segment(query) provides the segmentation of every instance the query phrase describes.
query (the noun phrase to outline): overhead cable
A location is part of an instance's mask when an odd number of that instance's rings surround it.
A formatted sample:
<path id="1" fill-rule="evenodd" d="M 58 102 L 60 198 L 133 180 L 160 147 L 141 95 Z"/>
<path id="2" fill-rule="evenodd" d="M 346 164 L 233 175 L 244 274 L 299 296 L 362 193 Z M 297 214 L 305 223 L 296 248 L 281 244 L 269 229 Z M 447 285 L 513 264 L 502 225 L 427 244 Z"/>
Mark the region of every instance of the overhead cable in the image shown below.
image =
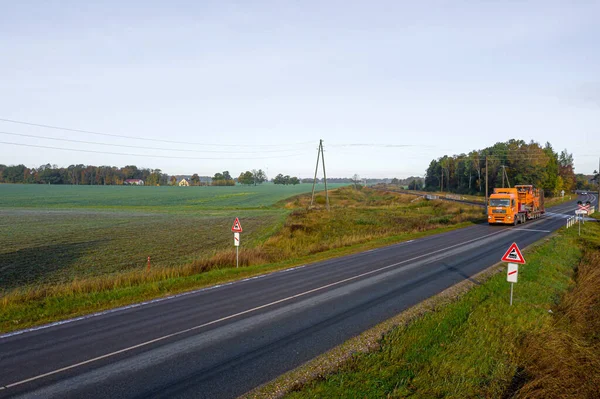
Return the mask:
<path id="1" fill-rule="evenodd" d="M 140 157 L 151 158 L 179 159 L 196 160 L 222 160 L 224 157 L 200 157 L 170 156 L 146 154 L 126 153 L 111 152 L 80 149 L 58 147 L 37 145 L 8 142 L 0 141 L 0 144 L 13 145 L 17 146 L 39 148 L 60 150 L 78 152 L 102 154 Z M 285 158 L 303 155 L 307 155 L 304 153 L 298 153 L 294 154 L 290 154 L 279 156 L 253 157 L 235 157 L 234 160 L 251 160 L 266 159 Z"/>
<path id="2" fill-rule="evenodd" d="M 150 147 L 135 145 L 128 145 L 109 143 L 98 142 L 69 139 L 27 134 L 16 133 L 12 132 L 0 131 L 0 134 L 49 140 L 60 141 L 84 144 L 100 145 L 107 146 L 129 148 L 152 150 L 167 151 L 201 153 L 216 153 L 239 154 L 254 154 L 259 153 L 282 152 L 288 152 L 297 151 L 297 149 L 260 150 L 248 151 L 231 151 L 209 150 L 201 150 L 181 149 Z"/>
<path id="3" fill-rule="evenodd" d="M 233 147 L 242 147 L 240 146 L 249 147 L 286 147 L 310 144 L 314 141 L 297 143 L 275 144 L 231 144 L 211 143 L 197 142 L 156 139 L 145 137 L 139 137 L 133 136 L 99 132 L 87 130 L 70 128 L 51 125 L 34 123 L 2 118 L 0 118 L 0 121 L 12 123 L 45 128 L 66 131 L 74 132 L 120 138 L 167 143 L 193 145 L 204 146 Z"/>

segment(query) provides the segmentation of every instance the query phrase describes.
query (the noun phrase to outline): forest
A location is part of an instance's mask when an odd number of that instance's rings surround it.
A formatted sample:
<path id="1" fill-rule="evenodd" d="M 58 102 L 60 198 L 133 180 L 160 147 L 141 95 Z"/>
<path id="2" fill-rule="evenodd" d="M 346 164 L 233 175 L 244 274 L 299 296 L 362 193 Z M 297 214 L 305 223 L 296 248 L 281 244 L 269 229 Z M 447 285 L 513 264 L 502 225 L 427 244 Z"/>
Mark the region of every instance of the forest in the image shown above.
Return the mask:
<path id="1" fill-rule="evenodd" d="M 494 187 L 507 187 L 519 184 L 532 184 L 537 187 L 543 188 L 546 196 L 553 196 L 560 195 L 561 191 L 569 192 L 576 189 L 589 188 L 589 182 L 583 174 L 576 175 L 573 166 L 573 156 L 566 149 L 557 154 L 549 142 L 542 146 L 535 141 L 528 142 L 512 139 L 506 142 L 499 142 L 490 147 L 452 156 L 446 155 L 431 161 L 427 169 L 425 181 L 425 189 L 429 191 L 446 191 L 465 194 L 485 193 L 486 164 L 488 175 L 488 189 L 490 193 Z"/>

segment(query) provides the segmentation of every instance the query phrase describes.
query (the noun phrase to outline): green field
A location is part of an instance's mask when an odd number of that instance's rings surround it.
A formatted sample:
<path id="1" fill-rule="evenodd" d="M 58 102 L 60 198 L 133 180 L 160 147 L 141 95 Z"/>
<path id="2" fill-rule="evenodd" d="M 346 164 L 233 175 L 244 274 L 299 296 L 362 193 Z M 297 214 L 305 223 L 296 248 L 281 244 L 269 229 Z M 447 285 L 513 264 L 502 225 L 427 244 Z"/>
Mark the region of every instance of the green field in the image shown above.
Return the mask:
<path id="1" fill-rule="evenodd" d="M 268 207 L 286 198 L 311 191 L 313 184 L 301 184 L 294 186 L 267 184 L 251 186 L 216 187 L 212 186 L 192 187 L 179 187 L 163 186 L 159 187 L 139 186 L 82 186 L 60 185 L 18 185 L 0 184 L 0 209 L 7 208 L 69 209 L 76 208 L 171 212 L 177 211 L 250 209 Z M 345 184 L 332 184 L 327 187 L 333 189 Z M 317 184 L 317 190 L 324 190 L 324 184 Z"/>
<path id="2" fill-rule="evenodd" d="M 289 211 L 275 206 L 276 201 L 310 191 L 313 185 L 281 186 L 267 184 L 254 187 L 147 187 L 111 186 L 15 185 L 0 185 L 0 292 L 18 287 L 66 282 L 79 278 L 99 276 L 131 270 L 145 269 L 149 255 L 152 267 L 176 266 L 192 262 L 233 246 L 230 228 L 236 216 L 242 220 L 244 246 L 251 247 L 263 241 L 276 231 Z"/>

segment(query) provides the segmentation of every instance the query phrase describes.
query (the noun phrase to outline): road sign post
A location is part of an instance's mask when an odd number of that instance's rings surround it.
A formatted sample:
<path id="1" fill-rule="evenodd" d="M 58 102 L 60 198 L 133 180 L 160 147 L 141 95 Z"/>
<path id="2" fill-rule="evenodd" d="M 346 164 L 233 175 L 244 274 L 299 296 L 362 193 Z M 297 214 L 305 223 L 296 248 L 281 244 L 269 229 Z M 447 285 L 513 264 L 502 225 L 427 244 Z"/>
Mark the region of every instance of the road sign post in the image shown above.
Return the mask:
<path id="1" fill-rule="evenodd" d="M 514 283 L 517 283 L 518 279 L 518 264 L 524 264 L 526 263 L 524 258 L 516 243 L 513 243 L 509 248 L 501 259 L 503 261 L 508 262 L 507 275 L 507 281 L 511 283 L 510 302 L 510 306 L 512 306 L 513 298 Z"/>
<path id="2" fill-rule="evenodd" d="M 579 204 L 579 209 L 575 210 L 575 213 L 577 217 L 578 223 L 578 234 L 580 237 L 581 233 L 581 223 L 583 219 L 583 216 L 588 214 L 590 208 L 585 205 L 581 204 Z"/>
<path id="3" fill-rule="evenodd" d="M 239 251 L 240 239 L 240 235 L 238 232 L 234 232 L 234 245 L 236 248 L 236 268 L 239 267 Z"/>
<path id="4" fill-rule="evenodd" d="M 518 280 L 518 264 L 514 263 L 508 263 L 507 274 L 507 281 L 511 283 L 510 304 L 510 306 L 512 306 L 513 298 L 513 290 L 514 282 L 515 284 Z"/>
<path id="5" fill-rule="evenodd" d="M 234 245 L 236 248 L 236 268 L 240 267 L 239 266 L 239 257 L 240 233 L 243 231 L 240 223 L 239 218 L 236 217 L 236 218 L 231 229 L 231 230 L 234 234 Z"/>

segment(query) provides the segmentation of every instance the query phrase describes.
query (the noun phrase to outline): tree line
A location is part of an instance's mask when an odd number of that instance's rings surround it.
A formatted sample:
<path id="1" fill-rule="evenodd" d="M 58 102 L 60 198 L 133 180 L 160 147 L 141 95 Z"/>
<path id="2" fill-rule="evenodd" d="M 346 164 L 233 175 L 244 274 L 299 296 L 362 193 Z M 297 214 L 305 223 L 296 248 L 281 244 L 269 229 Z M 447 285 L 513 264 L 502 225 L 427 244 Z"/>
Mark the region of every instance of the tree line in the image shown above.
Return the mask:
<path id="1" fill-rule="evenodd" d="M 465 194 L 485 194 L 486 158 L 487 160 L 488 189 L 491 193 L 495 187 L 507 187 L 522 184 L 530 184 L 543 189 L 546 195 L 551 196 L 560 195 L 561 191 L 569 192 L 579 188 L 587 182 L 584 175 L 576 175 L 573 166 L 573 156 L 566 149 L 558 153 L 553 150 L 552 145 L 548 142 L 542 147 L 539 143 L 532 141 L 528 143 L 522 140 L 511 139 L 480 150 L 473 150 L 467 154 L 451 155 L 445 155 L 430 162 L 425 179 L 425 189 L 429 191 L 435 191 L 439 190 Z"/>
<path id="2" fill-rule="evenodd" d="M 60 167 L 50 164 L 42 165 L 36 168 L 29 168 L 23 165 L 9 166 L 0 164 L 0 183 L 51 184 L 96 185 L 122 185 L 128 179 L 142 179 L 146 184 L 153 185 L 164 185 L 168 184 L 168 175 L 163 173 L 160 169 L 155 169 L 139 168 L 133 165 L 128 165 L 120 168 L 112 166 L 70 165 L 69 167 Z"/>
<path id="3" fill-rule="evenodd" d="M 97 185 L 122 185 L 129 179 L 143 180 L 145 185 L 174 185 L 178 184 L 177 176 L 170 176 L 164 173 L 159 169 L 139 168 L 134 165 L 128 165 L 120 168 L 112 166 L 72 165 L 68 167 L 60 167 L 50 164 L 42 165 L 36 168 L 29 168 L 22 164 L 11 166 L 0 164 L 0 183 L 43 184 Z M 235 180 L 228 171 L 218 172 L 211 178 L 211 182 L 202 182 L 198 174 L 193 174 L 189 180 L 190 184 L 196 186 L 202 185 L 225 186 L 232 186 L 236 184 L 251 185 L 258 185 L 268 181 L 266 173 L 261 169 L 242 172 Z M 273 179 L 274 184 L 297 184 L 301 181 L 296 177 L 284 176 L 280 174 Z"/>
<path id="4" fill-rule="evenodd" d="M 409 178 L 403 179 L 393 178 L 391 182 L 391 184 L 399 186 L 405 187 L 409 190 L 422 190 L 424 185 L 424 179 L 421 177 L 410 176 Z"/>

